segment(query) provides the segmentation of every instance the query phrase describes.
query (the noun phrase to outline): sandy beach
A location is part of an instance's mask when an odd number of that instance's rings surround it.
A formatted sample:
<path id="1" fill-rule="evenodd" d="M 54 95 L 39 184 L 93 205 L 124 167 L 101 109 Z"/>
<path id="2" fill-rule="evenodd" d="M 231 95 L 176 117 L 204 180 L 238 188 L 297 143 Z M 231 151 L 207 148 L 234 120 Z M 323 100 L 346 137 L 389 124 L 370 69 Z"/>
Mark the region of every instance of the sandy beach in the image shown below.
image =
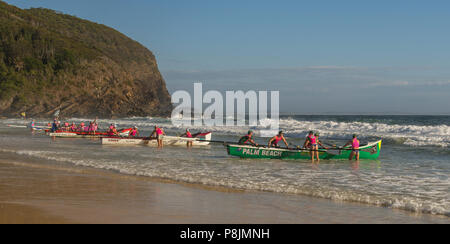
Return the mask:
<path id="1" fill-rule="evenodd" d="M 1 160 L 0 165 L 0 223 L 16 224 L 21 223 L 211 223 L 407 223 L 448 223 L 448 218 L 425 215 L 414 215 L 408 212 L 349 203 L 337 203 L 332 201 L 307 197 L 260 192 L 248 192 L 219 188 L 210 188 L 197 185 L 181 184 L 146 177 L 126 176 L 100 170 L 72 167 L 65 165 L 43 165 L 17 161 L 9 161 Z"/>

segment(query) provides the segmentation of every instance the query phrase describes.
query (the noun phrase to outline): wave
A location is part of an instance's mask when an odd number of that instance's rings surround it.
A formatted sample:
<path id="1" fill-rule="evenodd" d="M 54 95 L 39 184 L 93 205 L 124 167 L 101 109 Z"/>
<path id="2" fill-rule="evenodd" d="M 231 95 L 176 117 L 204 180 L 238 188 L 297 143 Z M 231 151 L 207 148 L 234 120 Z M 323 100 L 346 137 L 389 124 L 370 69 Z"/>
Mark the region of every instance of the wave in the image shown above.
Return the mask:
<path id="1" fill-rule="evenodd" d="M 422 146 L 430 146 L 449 147 L 450 143 L 450 126 L 445 124 L 435 125 L 390 124 L 379 122 L 342 122 L 326 120 L 321 120 L 313 121 L 290 118 L 283 118 L 279 120 L 279 128 L 285 131 L 287 137 L 305 138 L 309 130 L 320 132 L 322 138 L 343 139 L 349 139 L 355 133 L 364 139 L 371 139 L 382 138 L 391 143 L 417 147 Z M 236 136 L 244 134 L 250 129 L 257 131 L 271 129 L 271 126 L 277 125 L 276 121 L 269 119 L 259 121 L 257 126 L 221 126 L 195 125 L 189 125 L 190 129 L 205 130 L 215 132 L 219 134 Z M 159 125 L 172 130 L 183 130 L 186 126 L 182 125 L 178 125 L 169 119 L 147 118 L 136 118 L 134 119 L 124 119 L 113 121 L 124 126 L 136 125 L 143 128 Z"/>
<path id="2" fill-rule="evenodd" d="M 318 132 L 320 132 L 322 139 L 334 139 L 343 140 L 351 138 L 352 134 L 357 133 L 362 139 L 373 140 L 383 138 L 385 142 L 415 147 L 435 146 L 442 147 L 449 147 L 450 143 L 450 126 L 446 124 L 424 125 L 408 124 L 404 121 L 398 124 L 376 121 L 367 122 L 363 121 L 340 121 L 330 119 L 324 120 L 311 120 L 288 117 L 279 119 L 279 128 L 285 131 L 287 137 L 300 138 L 305 138 L 308 131 L 312 130 Z M 204 125 L 201 120 L 192 120 L 192 124 L 184 120 L 185 124 L 181 124 L 182 120 L 172 120 L 167 118 L 149 117 L 131 117 L 133 118 L 115 119 L 102 119 L 98 120 L 101 127 L 105 128 L 111 123 L 115 123 L 120 127 L 126 127 L 137 126 L 141 129 L 146 129 L 151 130 L 153 126 L 158 125 L 164 127 L 166 130 L 177 133 L 182 131 L 187 127 L 193 130 L 215 132 L 216 135 L 220 135 L 239 136 L 245 134 L 249 129 L 253 129 L 257 133 L 263 130 L 267 130 L 277 125 L 277 121 L 269 119 L 260 120 L 257 126 L 226 126 Z M 27 124 L 22 120 L 4 120 L 3 123 Z M 87 120 L 82 118 L 73 118 L 68 120 L 78 123 Z"/>
<path id="3" fill-rule="evenodd" d="M 297 169 L 294 175 L 287 174 L 286 169 L 280 168 L 280 174 L 284 174 L 285 179 L 273 174 L 273 171 L 267 171 L 262 164 L 263 171 L 258 171 L 253 164 L 251 171 L 246 164 L 237 164 L 233 165 L 235 172 L 226 173 L 212 169 L 210 164 L 201 164 L 191 168 L 192 162 L 187 159 L 181 159 L 177 161 L 178 168 L 164 162 L 156 161 L 146 164 L 136 159 L 121 160 L 117 159 L 85 158 L 80 158 L 77 153 L 36 150 L 10 150 L 0 149 L 3 152 L 14 153 L 18 155 L 52 161 L 68 163 L 81 166 L 113 171 L 122 174 L 166 179 L 181 182 L 238 189 L 302 195 L 339 201 L 354 202 L 410 211 L 411 212 L 450 216 L 450 207 L 446 199 L 430 197 L 428 191 L 420 194 L 398 194 L 386 191 L 387 187 L 382 186 L 374 192 L 362 192 L 357 189 L 348 189 L 325 184 L 311 185 L 311 180 L 316 181 L 318 176 L 314 172 L 308 171 L 303 172 L 303 177 L 299 178 Z M 413 178 L 409 176 L 395 176 L 395 181 L 400 185 L 394 188 L 398 189 L 413 182 L 424 180 Z M 389 184 L 393 181 L 388 177 L 376 184 Z M 428 179 L 432 183 L 446 187 L 442 182 L 438 182 L 434 179 Z M 338 184 L 345 184 L 341 180 Z M 434 195 L 439 196 L 439 191 Z M 292 181 L 292 177 L 298 179 Z M 368 182 L 372 180 L 368 177 Z M 157 160 L 165 160 L 161 158 Z"/>
<path id="4" fill-rule="evenodd" d="M 292 119 L 281 119 L 280 122 L 281 126 L 284 127 L 287 133 L 296 136 L 305 136 L 308 130 L 319 131 L 322 137 L 326 137 L 340 139 L 348 139 L 355 133 L 364 138 L 382 138 L 390 140 L 392 142 L 412 146 L 433 146 L 448 147 L 450 143 L 450 126 L 444 124 L 438 125 L 421 126 L 419 125 L 410 125 L 390 124 L 375 122 L 376 123 L 360 122 L 347 122 L 325 121 L 304 121 Z"/>

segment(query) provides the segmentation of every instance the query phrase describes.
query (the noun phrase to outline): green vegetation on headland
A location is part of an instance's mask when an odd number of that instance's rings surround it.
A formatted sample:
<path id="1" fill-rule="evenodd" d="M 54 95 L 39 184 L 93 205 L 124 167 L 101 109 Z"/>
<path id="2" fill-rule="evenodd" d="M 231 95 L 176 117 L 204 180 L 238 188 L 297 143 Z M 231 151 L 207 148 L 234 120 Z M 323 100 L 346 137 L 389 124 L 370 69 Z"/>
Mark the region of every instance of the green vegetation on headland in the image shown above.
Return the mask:
<path id="1" fill-rule="evenodd" d="M 15 116 L 24 111 L 29 115 L 47 117 L 59 108 L 65 116 L 92 116 L 109 117 L 167 115 L 171 112 L 170 96 L 167 91 L 164 81 L 158 69 L 154 55 L 147 49 L 114 29 L 51 10 L 39 8 L 23 10 L 0 1 L 0 116 Z"/>

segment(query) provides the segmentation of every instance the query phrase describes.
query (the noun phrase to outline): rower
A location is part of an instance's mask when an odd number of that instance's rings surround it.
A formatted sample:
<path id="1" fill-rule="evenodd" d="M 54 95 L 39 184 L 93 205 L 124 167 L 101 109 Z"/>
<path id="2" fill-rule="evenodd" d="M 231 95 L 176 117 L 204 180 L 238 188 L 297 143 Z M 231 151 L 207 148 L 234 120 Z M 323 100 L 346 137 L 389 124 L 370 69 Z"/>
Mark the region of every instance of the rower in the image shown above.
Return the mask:
<path id="1" fill-rule="evenodd" d="M 318 132 L 313 135 L 316 137 L 317 144 L 321 146 L 323 148 L 328 150 L 329 148 L 323 145 L 319 139 L 320 134 Z"/>
<path id="2" fill-rule="evenodd" d="M 285 138 L 284 137 L 284 133 L 283 131 L 279 131 L 279 133 L 277 135 L 270 139 L 269 144 L 268 142 L 268 147 L 281 147 L 278 144 L 282 139 L 286 146 L 287 147 L 289 147 L 287 142 Z"/>
<path id="3" fill-rule="evenodd" d="M 326 147 L 320 142 L 319 137 L 320 136 L 319 133 L 315 132 L 313 138 L 312 135 L 308 136 L 308 140 L 309 140 L 311 146 L 310 146 L 312 158 L 313 163 L 316 158 L 318 162 L 320 161 L 319 152 L 319 144 L 322 148 L 327 149 L 329 149 Z"/>
<path id="4" fill-rule="evenodd" d="M 95 127 L 93 122 L 90 122 L 88 129 L 89 134 L 95 134 Z"/>
<path id="5" fill-rule="evenodd" d="M 70 131 L 72 132 L 76 132 L 77 128 L 75 123 L 71 123 L 73 124 L 70 126 Z"/>
<path id="6" fill-rule="evenodd" d="M 193 138 L 193 137 L 189 129 L 186 129 L 186 132 L 182 135 L 180 136 L 182 137 Z M 193 141 L 192 140 L 188 140 L 187 143 L 187 148 L 192 148 L 193 144 Z"/>
<path id="7" fill-rule="evenodd" d="M 57 131 L 58 129 L 58 124 L 56 119 L 55 119 L 52 125 L 51 132 L 53 132 L 53 133 Z"/>
<path id="8" fill-rule="evenodd" d="M 311 141 L 311 137 L 315 136 L 314 135 L 314 132 L 312 131 L 310 131 L 307 136 L 304 143 L 303 148 L 305 149 L 310 147 Z"/>
<path id="9" fill-rule="evenodd" d="M 136 126 L 134 126 L 130 132 L 129 135 L 131 137 L 135 137 L 139 136 L 138 127 Z"/>
<path id="10" fill-rule="evenodd" d="M 108 136 L 120 136 L 116 128 L 116 125 L 115 124 L 111 124 L 110 128 L 109 126 Z"/>
<path id="11" fill-rule="evenodd" d="M 92 122 L 90 122 L 89 131 L 91 133 L 95 135 L 95 134 L 98 129 L 97 118 Z"/>
<path id="12" fill-rule="evenodd" d="M 31 129 L 33 129 L 35 126 L 35 120 L 34 119 L 30 122 L 29 127 Z"/>
<path id="13" fill-rule="evenodd" d="M 79 130 L 80 132 L 84 132 L 85 130 L 85 124 L 86 123 L 82 122 L 80 124 Z"/>
<path id="14" fill-rule="evenodd" d="M 156 138 L 157 139 L 158 147 L 159 148 L 163 148 L 163 137 L 165 134 L 166 133 L 162 129 L 155 125 L 155 129 L 154 130 L 151 134 L 150 137 Z"/>
<path id="15" fill-rule="evenodd" d="M 359 161 L 360 155 L 360 149 L 359 151 L 360 141 L 357 139 L 357 135 L 355 133 L 353 136 L 353 139 L 347 142 L 343 147 L 344 148 L 350 145 L 352 146 L 352 150 L 349 158 L 350 162 L 355 156 L 356 161 Z"/>
<path id="16" fill-rule="evenodd" d="M 98 129 L 98 125 L 97 118 L 95 119 L 93 125 L 94 123 L 94 135 L 96 131 L 97 133 Z"/>
<path id="17" fill-rule="evenodd" d="M 244 136 L 240 138 L 238 144 L 241 145 L 249 145 L 249 144 L 254 146 L 258 146 L 258 144 L 252 139 L 253 133 L 252 129 L 251 131 L 250 129 L 247 134 L 247 135 Z"/>

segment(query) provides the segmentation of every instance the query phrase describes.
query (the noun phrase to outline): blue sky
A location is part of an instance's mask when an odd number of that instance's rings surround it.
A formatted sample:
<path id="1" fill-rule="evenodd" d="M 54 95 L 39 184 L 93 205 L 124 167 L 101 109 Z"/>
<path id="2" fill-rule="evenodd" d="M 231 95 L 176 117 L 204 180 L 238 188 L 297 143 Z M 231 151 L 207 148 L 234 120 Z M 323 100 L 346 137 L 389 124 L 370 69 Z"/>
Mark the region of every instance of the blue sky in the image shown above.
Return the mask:
<path id="1" fill-rule="evenodd" d="M 105 1 L 10 0 L 6 2 L 22 8 L 45 7 L 110 26 L 131 37 L 150 49 L 155 55 L 170 92 L 181 89 L 192 90 L 193 82 L 203 82 L 204 90 L 280 90 L 280 111 L 306 114 L 340 113 L 349 114 L 370 113 L 385 114 L 450 114 L 450 31 L 450 2 L 446 1 L 305 1 L 213 1 L 199 0 L 159 1 L 137 0 L 122 1 L 114 0 Z"/>

